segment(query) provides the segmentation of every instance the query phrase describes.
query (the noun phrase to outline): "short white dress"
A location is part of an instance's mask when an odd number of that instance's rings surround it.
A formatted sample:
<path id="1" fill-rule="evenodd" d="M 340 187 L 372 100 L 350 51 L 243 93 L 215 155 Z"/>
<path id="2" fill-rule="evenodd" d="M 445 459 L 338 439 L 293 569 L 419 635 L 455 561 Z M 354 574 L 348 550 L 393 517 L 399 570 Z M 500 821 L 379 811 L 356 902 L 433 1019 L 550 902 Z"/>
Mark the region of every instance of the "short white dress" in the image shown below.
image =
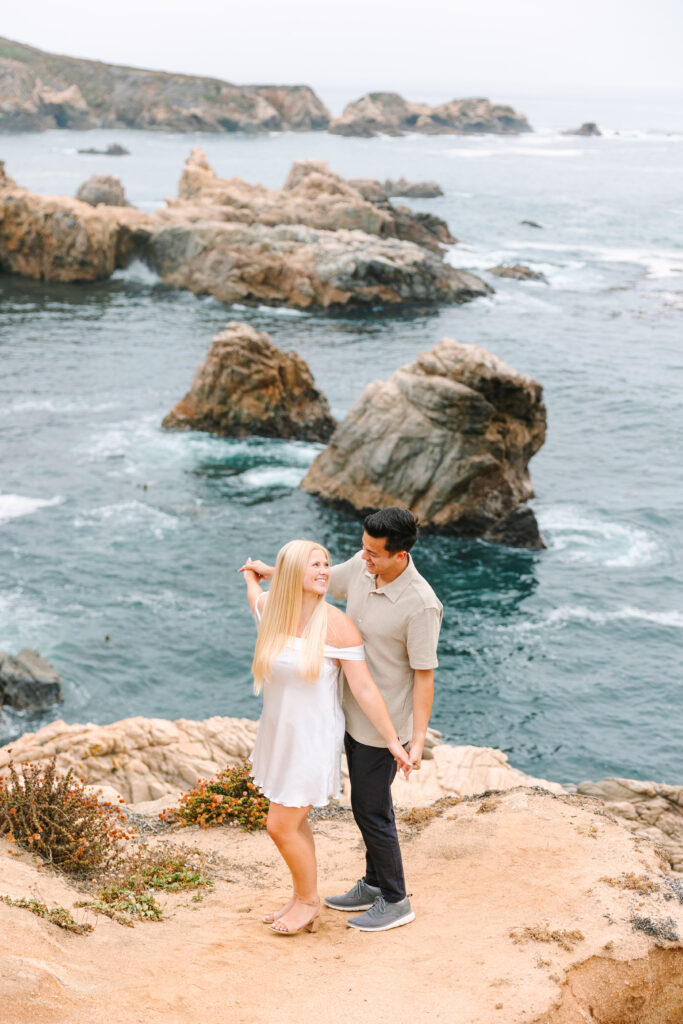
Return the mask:
<path id="1" fill-rule="evenodd" d="M 339 660 L 362 661 L 366 659 L 362 645 L 340 649 L 325 644 L 321 674 L 316 681 L 307 681 L 296 671 L 302 640 L 293 636 L 272 664 L 270 677 L 263 685 L 263 707 L 255 745 L 250 757 L 254 781 L 269 800 L 288 807 L 325 806 L 341 794 L 341 757 L 345 725 L 341 702 L 341 673 Z"/>

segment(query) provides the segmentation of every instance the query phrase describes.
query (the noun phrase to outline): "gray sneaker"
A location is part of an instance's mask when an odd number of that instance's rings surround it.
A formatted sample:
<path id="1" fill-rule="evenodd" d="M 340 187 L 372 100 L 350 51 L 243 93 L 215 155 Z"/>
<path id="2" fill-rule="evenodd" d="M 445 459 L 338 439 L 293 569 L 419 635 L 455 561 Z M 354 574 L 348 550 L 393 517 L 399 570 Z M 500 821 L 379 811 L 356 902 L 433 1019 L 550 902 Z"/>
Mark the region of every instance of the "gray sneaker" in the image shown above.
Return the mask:
<path id="1" fill-rule="evenodd" d="M 333 909 L 348 912 L 352 912 L 366 910 L 372 907 L 376 899 L 381 896 L 381 889 L 370 885 L 361 879 L 344 894 L 323 899 L 324 904 Z"/>
<path id="2" fill-rule="evenodd" d="M 407 896 L 402 900 L 394 903 L 387 902 L 380 893 L 371 908 L 364 913 L 347 921 L 348 926 L 364 931 L 371 931 L 375 932 L 387 930 L 407 924 L 414 920 L 415 915 L 411 908 L 410 902 Z"/>

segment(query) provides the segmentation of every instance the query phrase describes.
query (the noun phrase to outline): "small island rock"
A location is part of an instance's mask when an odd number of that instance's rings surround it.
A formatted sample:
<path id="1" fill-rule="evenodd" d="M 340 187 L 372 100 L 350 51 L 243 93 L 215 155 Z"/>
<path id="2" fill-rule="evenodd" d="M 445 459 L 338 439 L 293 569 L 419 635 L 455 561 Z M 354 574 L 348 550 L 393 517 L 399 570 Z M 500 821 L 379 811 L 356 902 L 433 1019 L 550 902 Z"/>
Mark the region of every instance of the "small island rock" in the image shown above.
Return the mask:
<path id="1" fill-rule="evenodd" d="M 384 183 L 384 189 L 388 197 L 425 198 L 434 198 L 444 195 L 442 188 L 437 182 L 432 181 L 409 182 L 403 177 L 397 180 L 387 179 Z"/>
<path id="2" fill-rule="evenodd" d="M 525 116 L 509 106 L 491 103 L 487 98 L 458 99 L 433 107 L 424 104 L 408 102 L 397 93 L 383 92 L 368 93 L 356 101 L 348 104 L 341 115 L 332 122 L 329 129 L 331 133 L 347 136 L 371 137 L 379 133 L 390 135 L 401 135 L 408 131 L 429 134 L 481 134 L 485 133 L 512 134 L 533 131 Z"/>
<path id="3" fill-rule="evenodd" d="M 547 279 L 543 273 L 539 271 L 535 271 L 531 268 L 525 265 L 520 264 L 506 265 L 501 264 L 488 269 L 489 273 L 502 278 L 509 278 L 517 280 L 527 280 L 538 281 L 548 284 Z"/>
<path id="4" fill-rule="evenodd" d="M 476 537 L 520 547 L 543 547 L 533 512 L 524 504 L 533 494 L 527 467 L 530 458 L 543 444 L 547 427 L 541 384 L 513 369 L 486 349 L 443 338 L 432 351 L 420 353 L 416 361 L 397 370 L 389 380 L 370 383 L 335 432 L 328 447 L 314 461 L 302 483 L 304 489 L 327 500 L 362 512 L 396 503 L 410 508 L 424 525 L 457 535 Z"/>
<path id="5" fill-rule="evenodd" d="M 19 709 L 41 708 L 61 701 L 61 677 L 52 664 L 35 650 L 25 648 L 14 656 L 4 651 L 0 651 L 0 705 L 6 705 Z"/>
<path id="6" fill-rule="evenodd" d="M 116 156 L 130 155 L 130 151 L 125 147 L 117 143 L 109 144 L 104 150 L 91 147 L 78 149 L 79 154 L 101 155 Z"/>
<path id="7" fill-rule="evenodd" d="M 81 185 L 76 194 L 77 199 L 95 207 L 101 205 L 121 207 L 130 205 L 126 200 L 123 186 L 119 177 L 114 175 L 94 174 Z"/>
<path id="8" fill-rule="evenodd" d="M 190 390 L 162 421 L 164 428 L 202 430 L 230 437 L 262 436 L 314 441 L 328 441 L 335 427 L 326 398 L 315 388 L 312 376 L 306 362 L 293 351 L 286 353 L 274 346 L 268 336 L 241 322 L 230 322 L 213 340 L 205 361 L 197 370 Z"/>
<path id="9" fill-rule="evenodd" d="M 588 137 L 593 136 L 601 136 L 602 134 L 597 124 L 593 122 L 584 122 L 579 128 L 571 130 L 566 130 L 561 134 L 565 135 L 584 136 Z"/>

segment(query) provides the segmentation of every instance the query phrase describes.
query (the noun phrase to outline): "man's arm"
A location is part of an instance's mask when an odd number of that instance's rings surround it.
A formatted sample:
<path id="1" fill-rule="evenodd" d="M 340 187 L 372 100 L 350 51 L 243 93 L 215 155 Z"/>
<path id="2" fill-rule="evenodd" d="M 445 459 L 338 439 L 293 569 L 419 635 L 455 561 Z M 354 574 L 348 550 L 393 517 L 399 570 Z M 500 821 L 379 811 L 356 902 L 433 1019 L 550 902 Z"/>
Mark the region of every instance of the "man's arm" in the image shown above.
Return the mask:
<path id="1" fill-rule="evenodd" d="M 248 557 L 246 563 L 237 570 L 241 573 L 246 573 L 250 572 L 254 574 L 260 579 L 270 580 L 274 572 L 274 567 L 267 564 L 259 560 L 253 561 Z"/>
<path id="2" fill-rule="evenodd" d="M 416 669 L 414 673 L 413 702 L 413 730 L 412 737 L 409 747 L 409 756 L 412 766 L 416 771 L 420 768 L 427 729 L 432 709 L 434 693 L 434 669 Z"/>
<path id="3" fill-rule="evenodd" d="M 350 559 L 337 565 L 331 566 L 328 587 L 328 594 L 333 600 L 341 602 L 346 600 L 348 595 L 348 589 L 355 562 L 353 561 L 358 557 L 355 555 Z"/>

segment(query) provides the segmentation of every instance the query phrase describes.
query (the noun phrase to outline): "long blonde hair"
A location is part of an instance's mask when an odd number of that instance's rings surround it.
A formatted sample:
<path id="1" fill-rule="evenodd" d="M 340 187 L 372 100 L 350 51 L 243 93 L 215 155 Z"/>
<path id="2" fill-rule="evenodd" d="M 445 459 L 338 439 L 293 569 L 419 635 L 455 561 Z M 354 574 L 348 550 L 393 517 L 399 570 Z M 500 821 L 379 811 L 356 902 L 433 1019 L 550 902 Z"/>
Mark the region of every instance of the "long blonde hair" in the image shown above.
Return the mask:
<path id="1" fill-rule="evenodd" d="M 329 554 L 324 546 L 314 541 L 297 539 L 285 544 L 278 553 L 275 569 L 259 629 L 252 666 L 254 678 L 254 689 L 257 695 L 270 674 L 272 663 L 281 652 L 290 638 L 296 636 L 301 614 L 303 591 L 303 580 L 312 552 L 317 549 L 322 551 L 329 562 Z M 320 595 L 315 608 L 307 623 L 302 636 L 302 644 L 297 666 L 299 674 L 308 681 L 315 681 L 321 673 L 327 632 L 327 606 L 324 595 Z"/>

